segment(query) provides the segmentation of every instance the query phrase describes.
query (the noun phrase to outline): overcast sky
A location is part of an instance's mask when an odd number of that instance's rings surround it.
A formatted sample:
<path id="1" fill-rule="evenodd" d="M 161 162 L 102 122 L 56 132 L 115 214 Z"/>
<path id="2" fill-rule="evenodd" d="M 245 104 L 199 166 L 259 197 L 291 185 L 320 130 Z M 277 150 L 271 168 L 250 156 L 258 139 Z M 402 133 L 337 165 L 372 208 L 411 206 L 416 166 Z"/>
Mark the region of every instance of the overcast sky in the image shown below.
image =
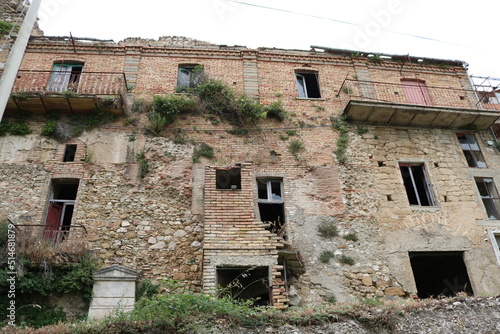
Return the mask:
<path id="1" fill-rule="evenodd" d="M 43 0 L 39 15 L 41 28 L 47 36 L 64 36 L 89 37 L 119 41 L 127 37 L 157 38 L 161 36 L 185 36 L 217 44 L 246 46 L 251 48 L 270 47 L 307 50 L 313 45 L 326 47 L 395 54 L 408 54 L 415 56 L 466 61 L 469 65 L 469 74 L 500 78 L 499 53 L 500 49 L 499 34 L 500 0 L 471 1 L 427 0 L 254 0 L 179 0 L 175 1 L 147 0 L 140 1 L 114 0 Z"/>

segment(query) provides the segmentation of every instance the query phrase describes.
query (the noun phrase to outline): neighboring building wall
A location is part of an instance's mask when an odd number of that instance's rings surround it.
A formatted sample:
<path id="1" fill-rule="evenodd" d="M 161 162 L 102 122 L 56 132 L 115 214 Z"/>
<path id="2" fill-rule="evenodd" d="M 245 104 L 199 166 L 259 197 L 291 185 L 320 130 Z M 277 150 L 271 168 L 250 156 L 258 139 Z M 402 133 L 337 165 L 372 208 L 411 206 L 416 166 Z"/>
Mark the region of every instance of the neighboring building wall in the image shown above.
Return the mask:
<path id="1" fill-rule="evenodd" d="M 27 12 L 27 7 L 23 9 L 23 0 L 11 0 L 13 1 L 2 0 L 0 3 L 0 21 L 6 22 L 12 24 L 14 28 L 12 31 L 11 36 L 16 36 L 19 29 L 23 21 L 25 13 Z M 11 47 L 14 41 L 14 38 L 12 38 L 7 34 L 3 35 L 0 35 L 0 46 L 2 47 L 2 51 L 0 51 L 0 75 L 3 70 Z M 32 32 L 32 36 L 41 36 L 43 33 L 39 28 L 36 22 Z"/>

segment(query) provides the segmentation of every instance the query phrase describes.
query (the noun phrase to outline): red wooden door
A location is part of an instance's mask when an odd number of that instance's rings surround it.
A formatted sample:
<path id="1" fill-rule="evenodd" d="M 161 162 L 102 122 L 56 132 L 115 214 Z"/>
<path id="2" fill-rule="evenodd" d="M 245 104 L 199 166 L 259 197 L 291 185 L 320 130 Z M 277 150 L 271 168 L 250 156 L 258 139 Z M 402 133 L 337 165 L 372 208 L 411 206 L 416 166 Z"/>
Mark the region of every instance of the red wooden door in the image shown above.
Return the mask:
<path id="1" fill-rule="evenodd" d="M 61 221 L 61 217 L 63 209 L 63 206 L 55 203 L 50 203 L 45 225 L 44 234 L 44 238 L 56 241 L 59 232 Z"/>
<path id="2" fill-rule="evenodd" d="M 412 104 L 427 105 L 431 105 L 430 97 L 426 86 L 424 81 L 416 79 L 402 79 L 401 82 L 407 102 Z"/>

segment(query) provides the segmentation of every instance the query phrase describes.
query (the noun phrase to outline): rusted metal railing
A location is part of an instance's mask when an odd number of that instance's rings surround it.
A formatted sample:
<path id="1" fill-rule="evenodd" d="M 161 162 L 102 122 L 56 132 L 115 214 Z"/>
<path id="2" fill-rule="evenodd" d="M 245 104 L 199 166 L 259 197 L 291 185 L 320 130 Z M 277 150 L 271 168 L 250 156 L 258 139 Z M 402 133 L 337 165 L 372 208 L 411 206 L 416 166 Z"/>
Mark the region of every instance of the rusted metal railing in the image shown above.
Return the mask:
<path id="1" fill-rule="evenodd" d="M 81 225 L 61 226 L 57 228 L 42 224 L 16 224 L 16 240 L 24 242 L 30 242 L 33 240 L 44 240 L 53 243 L 56 248 L 64 248 L 73 247 L 76 243 L 80 243 L 86 240 L 87 231 L 85 227 Z"/>
<path id="2" fill-rule="evenodd" d="M 22 93 L 46 95 L 51 94 L 58 94 L 68 92 L 72 92 L 76 94 L 95 95 L 121 95 L 127 91 L 127 85 L 126 78 L 124 73 L 108 72 L 74 72 L 52 71 L 19 71 L 13 90 L 14 93 Z"/>
<path id="3" fill-rule="evenodd" d="M 416 81 L 411 84 L 403 83 L 393 83 L 345 79 L 339 90 L 338 96 L 345 104 L 351 100 L 372 101 L 428 106 L 473 109 L 500 111 L 500 104 L 486 103 L 480 100 L 478 92 L 471 89 L 470 90 L 458 88 L 427 86 Z"/>

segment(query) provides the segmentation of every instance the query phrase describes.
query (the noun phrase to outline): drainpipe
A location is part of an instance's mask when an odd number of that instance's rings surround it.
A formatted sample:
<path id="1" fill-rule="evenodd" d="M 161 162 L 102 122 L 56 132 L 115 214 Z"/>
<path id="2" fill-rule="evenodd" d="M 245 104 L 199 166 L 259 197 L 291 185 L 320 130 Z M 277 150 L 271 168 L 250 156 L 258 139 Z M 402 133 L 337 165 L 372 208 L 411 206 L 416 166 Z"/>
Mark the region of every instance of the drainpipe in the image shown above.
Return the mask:
<path id="1" fill-rule="evenodd" d="M 21 26 L 15 42 L 13 44 L 10 52 L 2 75 L 0 79 L 0 121 L 1 121 L 17 75 L 19 69 L 33 28 L 36 21 L 39 8 L 42 0 L 31 0 L 29 8 Z"/>

